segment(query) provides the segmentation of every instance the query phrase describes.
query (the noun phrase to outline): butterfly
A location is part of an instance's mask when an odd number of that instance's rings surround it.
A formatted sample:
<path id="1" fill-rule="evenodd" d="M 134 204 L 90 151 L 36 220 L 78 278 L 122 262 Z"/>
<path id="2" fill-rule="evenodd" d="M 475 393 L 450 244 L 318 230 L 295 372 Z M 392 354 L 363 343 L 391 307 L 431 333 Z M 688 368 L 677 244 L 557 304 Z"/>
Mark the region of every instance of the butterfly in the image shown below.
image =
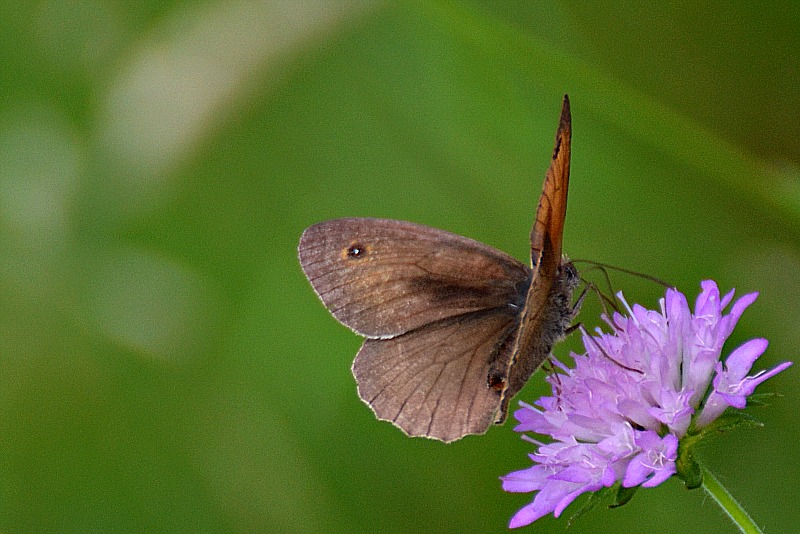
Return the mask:
<path id="1" fill-rule="evenodd" d="M 570 167 L 571 119 L 569 100 L 565 94 L 552 157 L 530 235 L 532 268 L 490 246 L 446 231 L 404 221 L 367 218 L 347 218 L 325 221 L 308 227 L 301 236 L 298 251 L 300 265 L 316 293 L 337 320 L 366 338 L 352 365 L 359 396 L 381 420 L 390 421 L 407 434 L 451 442 L 470 434 L 484 434 L 490 426 L 505 421 L 509 402 L 550 354 L 553 345 L 564 337 L 578 310 L 572 304 L 572 295 L 580 280 L 576 268 L 561 254 Z"/>

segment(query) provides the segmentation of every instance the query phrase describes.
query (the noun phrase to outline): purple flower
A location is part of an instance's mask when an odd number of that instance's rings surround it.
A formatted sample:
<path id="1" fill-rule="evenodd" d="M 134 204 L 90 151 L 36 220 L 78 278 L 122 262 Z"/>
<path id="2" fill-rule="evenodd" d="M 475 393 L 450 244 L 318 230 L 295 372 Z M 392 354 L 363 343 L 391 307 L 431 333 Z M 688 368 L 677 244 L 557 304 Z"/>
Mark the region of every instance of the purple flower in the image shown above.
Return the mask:
<path id="1" fill-rule="evenodd" d="M 571 354 L 576 364 L 573 369 L 554 361 L 561 372 L 548 377 L 554 395 L 539 399 L 533 406 L 521 402 L 522 408 L 514 414 L 519 423 L 515 430 L 550 436 L 552 442 L 546 444 L 527 438 L 539 447 L 530 457 L 536 465 L 501 477 L 504 490 L 512 492 L 538 492 L 532 502 L 517 512 L 509 523 L 512 528 L 526 525 L 551 512 L 557 517 L 577 496 L 619 483 L 624 487 L 654 487 L 675 474 L 679 440 L 689 432 L 699 431 L 720 416 L 728 407 L 743 408 L 757 385 L 790 366 L 792 362 L 786 362 L 769 371 L 747 376 L 756 360 L 767 348 L 767 340 L 753 339 L 736 348 L 722 364 L 720 359 L 722 348 L 744 310 L 756 300 L 757 293 L 746 294 L 733 303 L 728 314 L 722 313 L 733 301 L 733 290 L 721 297 L 715 281 L 704 281 L 692 314 L 684 294 L 670 288 L 660 303 L 660 311 L 648 310 L 639 305 L 631 306 L 618 294 L 628 313 L 603 317 L 613 332 L 604 334 L 599 328 L 592 336 L 583 331 L 584 355 Z"/>

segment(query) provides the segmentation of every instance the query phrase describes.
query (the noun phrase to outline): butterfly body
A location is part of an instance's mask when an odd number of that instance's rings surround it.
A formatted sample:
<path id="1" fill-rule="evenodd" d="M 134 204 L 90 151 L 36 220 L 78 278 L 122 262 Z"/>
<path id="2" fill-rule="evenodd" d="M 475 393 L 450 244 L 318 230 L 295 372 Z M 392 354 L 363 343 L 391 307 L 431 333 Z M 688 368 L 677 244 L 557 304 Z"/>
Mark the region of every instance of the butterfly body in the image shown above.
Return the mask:
<path id="1" fill-rule="evenodd" d="M 509 401 L 549 355 L 553 345 L 563 337 L 575 314 L 570 300 L 579 280 L 576 269 L 560 254 L 569 172 L 570 115 L 566 96 L 555 148 L 531 234 L 531 268 L 497 249 L 452 233 L 409 222 L 384 219 L 350 218 L 327 221 L 310 226 L 302 235 L 298 252 L 301 265 L 317 294 L 336 319 L 366 338 L 352 366 L 359 394 L 380 419 L 391 421 L 410 436 L 423 436 L 449 442 L 470 434 L 484 433 L 492 424 L 504 421 Z"/>
<path id="2" fill-rule="evenodd" d="M 527 382 L 530 377 L 549 356 L 554 345 L 563 339 L 566 332 L 572 324 L 578 310 L 572 304 L 572 295 L 580 280 L 579 274 L 572 263 L 567 260 L 560 266 L 547 297 L 547 304 L 542 307 L 542 317 L 535 323 L 535 327 L 521 330 L 515 350 L 516 357 L 508 366 L 507 384 L 500 411 L 500 418 L 496 422 L 501 423 L 505 419 L 508 404 Z"/>

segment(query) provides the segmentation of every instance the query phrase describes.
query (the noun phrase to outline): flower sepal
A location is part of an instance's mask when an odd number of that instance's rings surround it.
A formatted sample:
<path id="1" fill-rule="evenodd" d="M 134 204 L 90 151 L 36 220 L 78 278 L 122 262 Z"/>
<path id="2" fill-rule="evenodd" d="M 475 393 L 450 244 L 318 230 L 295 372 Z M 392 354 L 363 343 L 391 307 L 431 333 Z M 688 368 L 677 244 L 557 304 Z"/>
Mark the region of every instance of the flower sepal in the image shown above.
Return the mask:
<path id="1" fill-rule="evenodd" d="M 694 446 L 706 439 L 730 431 L 736 428 L 760 428 L 765 425 L 753 416 L 745 412 L 737 410 L 729 410 L 706 426 L 698 430 L 692 429 L 680 441 L 676 463 L 677 476 L 682 479 L 688 489 L 695 489 L 701 487 L 703 482 L 702 470 L 694 456 Z"/>
<path id="2" fill-rule="evenodd" d="M 782 395 L 776 392 L 767 392 L 763 393 L 755 393 L 749 396 L 747 400 L 747 404 L 748 408 L 753 407 L 767 407 L 772 405 L 771 400 L 778 397 L 782 397 Z"/>
<path id="3" fill-rule="evenodd" d="M 698 435 L 687 435 L 680 441 L 678 449 L 678 456 L 676 462 L 676 473 L 679 478 L 684 481 L 687 489 L 695 489 L 700 488 L 703 482 L 702 469 L 694 456 L 693 446 L 700 440 Z"/>
<path id="4" fill-rule="evenodd" d="M 763 428 L 765 424 L 748 413 L 740 410 L 727 410 L 724 414 L 713 421 L 698 431 L 688 433 L 697 437 L 699 439 L 704 439 L 711 436 L 725 433 L 737 428 Z"/>
<path id="5" fill-rule="evenodd" d="M 616 508 L 624 505 L 628 503 L 633 497 L 637 491 L 641 486 L 639 485 L 631 487 L 625 487 L 618 483 L 618 487 L 615 500 L 612 504 L 609 505 L 609 508 Z"/>
<path id="6" fill-rule="evenodd" d="M 617 485 L 610 487 L 604 487 L 595 492 L 589 493 L 589 496 L 585 503 L 575 512 L 570 516 L 567 522 L 567 527 L 571 527 L 578 519 L 599 505 L 603 505 L 611 499 Z"/>
<path id="7" fill-rule="evenodd" d="M 609 487 L 604 487 L 595 492 L 590 493 L 588 498 L 583 506 L 571 515 L 568 520 L 567 527 L 572 526 L 578 519 L 597 506 L 601 505 L 610 508 L 616 508 L 625 505 L 633 498 L 640 486 L 628 487 L 623 487 L 621 483 L 617 483 Z"/>

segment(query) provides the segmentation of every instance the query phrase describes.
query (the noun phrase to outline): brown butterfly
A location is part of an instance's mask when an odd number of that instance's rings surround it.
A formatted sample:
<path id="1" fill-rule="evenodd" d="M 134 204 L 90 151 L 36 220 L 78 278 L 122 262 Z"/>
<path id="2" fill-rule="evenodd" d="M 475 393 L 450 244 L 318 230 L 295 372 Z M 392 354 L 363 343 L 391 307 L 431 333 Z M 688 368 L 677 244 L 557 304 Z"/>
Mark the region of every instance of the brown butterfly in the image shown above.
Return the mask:
<path id="1" fill-rule="evenodd" d="M 322 222 L 305 229 L 298 248 L 301 267 L 325 306 L 340 322 L 366 338 L 352 366 L 361 399 L 371 407 L 379 419 L 390 421 L 411 436 L 422 436 L 450 442 L 469 434 L 483 434 L 491 424 L 504 422 L 510 400 L 549 355 L 553 344 L 563 338 L 576 312 L 570 301 L 580 279 L 572 263 L 561 255 L 569 176 L 571 129 L 569 101 L 565 95 L 551 163 L 547 173 L 531 233 L 531 269 L 503 252 L 473 240 L 438 229 L 403 221 L 363 218 L 347 218 Z"/>

